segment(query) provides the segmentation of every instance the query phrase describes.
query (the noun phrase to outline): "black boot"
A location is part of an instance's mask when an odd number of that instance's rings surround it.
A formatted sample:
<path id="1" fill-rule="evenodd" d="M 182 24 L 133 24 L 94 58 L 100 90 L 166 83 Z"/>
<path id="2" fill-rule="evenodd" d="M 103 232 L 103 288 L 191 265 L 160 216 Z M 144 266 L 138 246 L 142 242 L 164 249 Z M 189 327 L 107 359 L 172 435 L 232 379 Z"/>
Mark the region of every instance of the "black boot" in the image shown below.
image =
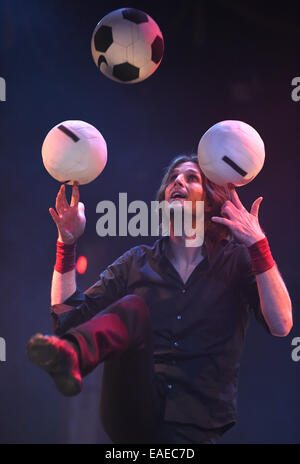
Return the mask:
<path id="1" fill-rule="evenodd" d="M 27 345 L 27 353 L 30 360 L 50 374 L 54 381 L 58 390 L 66 396 L 72 396 L 81 392 L 82 386 L 82 379 L 80 371 L 78 355 L 73 344 L 66 340 L 60 339 L 59 337 L 39 334 L 35 334 L 29 341 Z"/>

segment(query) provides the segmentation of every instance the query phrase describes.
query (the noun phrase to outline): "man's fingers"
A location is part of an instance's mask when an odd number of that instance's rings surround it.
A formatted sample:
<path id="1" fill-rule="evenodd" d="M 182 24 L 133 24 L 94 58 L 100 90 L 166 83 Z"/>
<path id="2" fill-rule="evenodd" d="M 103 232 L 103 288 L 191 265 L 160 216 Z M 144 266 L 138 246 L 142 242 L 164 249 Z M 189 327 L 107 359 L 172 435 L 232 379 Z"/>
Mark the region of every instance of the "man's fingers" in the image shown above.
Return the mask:
<path id="1" fill-rule="evenodd" d="M 263 199 L 263 197 L 259 197 L 259 198 L 255 200 L 251 208 L 251 209 L 250 213 L 255 216 L 258 217 L 258 213 L 260 205 Z"/>
<path id="2" fill-rule="evenodd" d="M 232 202 L 228 201 L 226 201 L 223 205 L 221 209 L 221 213 L 223 217 L 230 219 L 233 219 L 235 216 L 235 206 Z"/>
<path id="3" fill-rule="evenodd" d="M 231 200 L 234 205 L 239 209 L 243 209 L 244 207 L 240 200 L 235 188 L 232 186 L 233 188 L 231 190 Z"/>
<path id="4" fill-rule="evenodd" d="M 78 182 L 74 182 L 73 185 L 72 190 L 72 194 L 70 206 L 77 206 L 79 202 L 79 187 Z"/>
<path id="5" fill-rule="evenodd" d="M 227 218 L 215 217 L 215 216 L 211 218 L 212 221 L 218 223 L 222 224 L 228 227 L 233 223 L 228 219 Z"/>
<path id="6" fill-rule="evenodd" d="M 58 226 L 60 221 L 59 217 L 53 208 L 49 208 L 49 212 L 56 225 Z"/>
<path id="7" fill-rule="evenodd" d="M 69 207 L 66 197 L 65 192 L 65 185 L 63 185 L 61 186 L 56 198 L 56 204 L 55 206 L 58 213 L 59 214 L 63 214 L 63 212 L 67 210 Z"/>
<path id="8" fill-rule="evenodd" d="M 85 208 L 83 203 L 81 202 L 79 202 L 78 205 L 78 212 L 79 216 L 83 217 L 84 219 L 85 215 Z"/>
<path id="9" fill-rule="evenodd" d="M 60 192 L 60 198 L 64 209 L 68 209 L 69 207 L 69 206 L 66 196 L 66 187 L 64 183 L 61 187 Z"/>
<path id="10" fill-rule="evenodd" d="M 61 187 L 56 197 L 56 201 L 55 206 L 56 210 L 60 215 L 63 209 L 61 203 L 60 196 L 61 188 L 63 187 Z"/>

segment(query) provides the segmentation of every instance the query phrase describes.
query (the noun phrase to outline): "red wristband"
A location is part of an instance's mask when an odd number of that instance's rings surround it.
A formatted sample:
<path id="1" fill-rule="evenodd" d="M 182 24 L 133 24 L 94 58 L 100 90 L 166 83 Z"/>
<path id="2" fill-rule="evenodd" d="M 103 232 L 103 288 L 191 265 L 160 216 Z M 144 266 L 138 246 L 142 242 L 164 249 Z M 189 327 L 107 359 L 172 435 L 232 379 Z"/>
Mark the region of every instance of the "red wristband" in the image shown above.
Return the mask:
<path id="1" fill-rule="evenodd" d="M 275 263 L 270 250 L 267 238 L 265 237 L 264 239 L 260 240 L 249 247 L 248 248 L 251 260 L 252 266 L 252 270 L 255 275 L 262 273 L 273 267 Z"/>
<path id="2" fill-rule="evenodd" d="M 54 268 L 59 273 L 63 274 L 72 270 L 76 268 L 76 243 L 72 244 L 65 244 L 57 240 L 56 258 L 56 262 Z"/>

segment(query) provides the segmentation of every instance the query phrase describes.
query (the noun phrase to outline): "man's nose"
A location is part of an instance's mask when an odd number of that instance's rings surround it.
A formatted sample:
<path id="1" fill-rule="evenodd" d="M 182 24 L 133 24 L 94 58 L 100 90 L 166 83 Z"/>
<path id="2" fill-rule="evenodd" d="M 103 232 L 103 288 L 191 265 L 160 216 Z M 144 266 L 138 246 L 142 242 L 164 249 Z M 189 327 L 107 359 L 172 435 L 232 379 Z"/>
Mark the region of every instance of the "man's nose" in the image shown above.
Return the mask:
<path id="1" fill-rule="evenodd" d="M 175 184 L 178 183 L 181 185 L 183 185 L 184 181 L 184 175 L 181 173 L 180 175 L 179 173 L 175 180 Z"/>

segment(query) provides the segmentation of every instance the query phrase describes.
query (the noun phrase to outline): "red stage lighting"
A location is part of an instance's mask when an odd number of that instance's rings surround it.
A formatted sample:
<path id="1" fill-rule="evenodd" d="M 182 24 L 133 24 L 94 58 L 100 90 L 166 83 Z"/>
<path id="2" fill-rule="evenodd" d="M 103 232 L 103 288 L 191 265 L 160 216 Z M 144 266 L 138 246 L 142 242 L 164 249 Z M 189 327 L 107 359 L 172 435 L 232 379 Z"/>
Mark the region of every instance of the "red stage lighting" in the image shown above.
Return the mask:
<path id="1" fill-rule="evenodd" d="M 79 274 L 84 274 L 86 272 L 87 266 L 87 259 L 85 256 L 81 256 L 77 258 L 76 269 Z"/>

